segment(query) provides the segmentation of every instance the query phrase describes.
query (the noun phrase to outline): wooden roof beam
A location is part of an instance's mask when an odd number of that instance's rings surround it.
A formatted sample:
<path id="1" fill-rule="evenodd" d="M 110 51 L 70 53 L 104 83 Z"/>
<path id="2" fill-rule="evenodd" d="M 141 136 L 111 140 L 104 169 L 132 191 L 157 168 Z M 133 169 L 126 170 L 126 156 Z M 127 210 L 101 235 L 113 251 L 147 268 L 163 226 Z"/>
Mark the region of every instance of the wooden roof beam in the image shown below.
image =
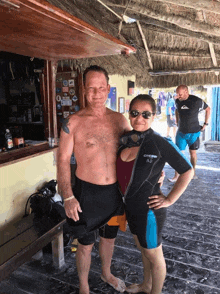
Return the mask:
<path id="1" fill-rule="evenodd" d="M 171 0 L 155 0 L 157 1 L 155 2 L 160 2 L 172 4 L 185 7 L 190 8 L 197 10 L 202 10 L 214 13 L 220 14 L 220 3 L 216 1 L 210 0 Z M 139 0 L 138 2 L 140 2 Z"/>
<path id="2" fill-rule="evenodd" d="M 171 24 L 167 22 L 158 20 L 144 16 L 140 16 L 135 18 L 142 22 L 142 24 L 149 25 L 153 26 L 151 27 L 147 26 L 147 30 L 157 30 L 157 28 L 160 28 L 167 31 L 170 34 L 180 36 L 197 39 L 201 41 L 210 42 L 219 45 L 220 41 L 220 36 L 217 37 L 215 36 L 204 34 L 200 32 L 189 31 L 189 30 L 181 28 L 180 27 L 175 25 L 176 24 Z M 127 23 L 123 26 L 126 27 Z M 134 14 L 133 17 L 135 17 Z"/>
<path id="3" fill-rule="evenodd" d="M 137 25 L 143 41 L 146 52 L 146 53 L 148 57 L 149 64 L 151 69 L 153 69 L 153 65 L 150 54 L 146 40 L 145 36 L 144 35 L 140 24 L 138 20 L 137 22 Z"/>
<path id="4" fill-rule="evenodd" d="M 201 68 L 195 69 L 177 70 L 159 70 L 149 71 L 149 74 L 152 76 L 163 76 L 168 75 L 185 74 L 200 73 L 204 73 L 219 72 L 220 70 L 220 68 L 219 67 L 215 68 L 216 67 L 212 68 Z"/>
<path id="5" fill-rule="evenodd" d="M 44 0 L 7 0 L 7 5 L 5 0 L 0 0 L 0 51 L 5 51 L 22 55 L 50 60 L 70 59 L 95 57 L 107 55 L 127 54 L 137 51 L 133 47 L 89 24 L 58 8 Z M 18 8 L 12 10 L 10 4 L 14 4 L 19 3 Z"/>
<path id="6" fill-rule="evenodd" d="M 213 36 L 220 37 L 220 28 L 218 27 L 212 26 L 205 23 L 200 22 L 196 21 L 192 21 L 183 17 L 173 15 L 161 14 L 157 12 L 155 12 L 147 8 L 145 5 L 132 2 L 131 3 L 127 9 L 128 13 L 126 14 L 131 17 L 136 18 L 138 17 L 128 15 L 134 13 L 138 16 L 139 15 L 143 15 L 154 19 L 172 24 L 174 24 L 179 27 L 193 32 L 206 34 L 210 36 Z M 114 4 L 114 8 L 115 7 L 123 9 L 125 6 L 121 4 Z"/>
<path id="7" fill-rule="evenodd" d="M 211 0 L 151 0 L 151 1 L 167 3 L 176 5 L 184 7 L 191 8 L 197 10 L 202 10 L 218 14 L 220 14 L 220 2 L 215 1 Z M 134 5 L 134 2 L 141 4 L 143 5 L 144 1 L 142 0 L 136 0 L 131 2 L 133 3 L 130 5 Z M 125 6 L 125 1 L 121 0 L 116 1 L 119 2 L 116 4 Z M 107 1 L 107 5 L 110 6 L 112 5 L 115 6 L 115 4 L 113 4 L 109 1 Z"/>
<path id="8" fill-rule="evenodd" d="M 215 53 L 213 44 L 209 42 L 208 45 L 209 43 L 209 47 L 212 60 L 214 66 L 217 67 L 218 65 L 217 66 L 217 61 Z M 219 72 L 217 71 L 216 70 L 215 75 L 219 75 Z"/>

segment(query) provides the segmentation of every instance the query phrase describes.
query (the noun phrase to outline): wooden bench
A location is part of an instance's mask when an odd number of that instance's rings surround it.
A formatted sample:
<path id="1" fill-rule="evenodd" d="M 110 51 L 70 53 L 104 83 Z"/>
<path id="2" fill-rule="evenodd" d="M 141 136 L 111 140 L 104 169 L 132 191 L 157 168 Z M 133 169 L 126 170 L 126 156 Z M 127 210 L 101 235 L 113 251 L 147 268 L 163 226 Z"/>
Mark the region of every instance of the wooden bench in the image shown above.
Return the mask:
<path id="1" fill-rule="evenodd" d="M 34 215 L 30 214 L 19 221 L 13 224 L 8 225 L 0 234 L 0 282 L 6 278 L 15 270 L 24 263 L 30 260 L 36 254 L 43 251 L 40 250 L 52 241 L 53 265 L 59 268 L 65 264 L 64 258 L 63 237 L 63 226 L 66 220 L 64 219 L 55 225 L 51 223 L 47 224 L 47 228 L 43 230 L 39 230 L 39 227 L 45 228 L 45 223 L 39 221 L 37 227 L 34 219 Z"/>

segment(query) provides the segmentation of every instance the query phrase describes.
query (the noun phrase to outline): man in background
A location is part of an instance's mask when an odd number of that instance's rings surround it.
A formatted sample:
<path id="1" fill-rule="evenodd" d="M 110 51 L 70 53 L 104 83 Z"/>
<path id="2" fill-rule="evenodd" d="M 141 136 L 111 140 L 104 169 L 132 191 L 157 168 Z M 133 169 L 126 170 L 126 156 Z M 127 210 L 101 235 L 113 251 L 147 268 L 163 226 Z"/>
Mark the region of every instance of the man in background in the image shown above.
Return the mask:
<path id="1" fill-rule="evenodd" d="M 173 135 L 175 138 L 176 134 L 176 124 L 175 109 L 176 109 L 175 105 L 175 101 L 172 95 L 169 93 L 170 95 L 168 99 L 166 107 L 167 125 L 167 137 L 171 139 L 170 132 L 171 127 L 173 130 Z"/>
<path id="2" fill-rule="evenodd" d="M 198 178 L 195 173 L 197 159 L 197 155 L 196 150 L 198 150 L 200 146 L 200 132 L 205 130 L 206 126 L 208 125 L 208 121 L 210 116 L 210 107 L 200 98 L 196 96 L 189 94 L 188 86 L 184 85 L 179 85 L 176 90 L 176 119 L 178 128 L 176 136 L 176 144 L 182 152 L 185 150 L 187 145 L 189 146 L 190 158 L 191 163 L 194 169 L 194 179 Z M 205 118 L 203 126 L 200 126 L 198 116 L 199 112 L 205 109 Z M 174 177 L 168 181 L 175 182 L 178 178 L 178 173 L 175 173 Z"/>

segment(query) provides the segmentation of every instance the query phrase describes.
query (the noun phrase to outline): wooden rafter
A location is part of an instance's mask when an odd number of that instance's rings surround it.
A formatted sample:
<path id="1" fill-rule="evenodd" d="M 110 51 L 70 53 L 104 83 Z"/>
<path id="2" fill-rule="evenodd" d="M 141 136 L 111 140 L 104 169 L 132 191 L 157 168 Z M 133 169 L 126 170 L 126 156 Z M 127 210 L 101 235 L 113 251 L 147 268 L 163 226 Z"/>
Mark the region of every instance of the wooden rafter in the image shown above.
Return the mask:
<path id="1" fill-rule="evenodd" d="M 137 21 L 137 25 L 143 41 L 146 52 L 146 53 L 148 57 L 149 64 L 151 69 L 153 69 L 153 65 L 150 54 L 146 40 L 146 39 L 143 32 L 140 24 L 139 21 Z"/>
<path id="2" fill-rule="evenodd" d="M 189 8 L 197 10 L 202 10 L 213 13 L 220 14 L 220 2 L 215 1 L 211 0 L 150 0 L 153 2 L 161 2 Z M 144 1 L 142 0 L 133 0 L 131 4 L 132 6 L 136 3 L 138 4 L 136 5 L 144 4 Z M 118 5 L 123 6 L 121 5 L 125 6 L 125 1 L 121 0 L 119 0 L 117 4 Z M 109 1 L 107 1 L 107 5 L 112 6 L 110 5 L 114 5 Z"/>
<path id="3" fill-rule="evenodd" d="M 159 70 L 149 71 L 149 74 L 152 76 L 163 76 L 168 75 L 185 74 L 198 73 L 219 72 L 220 70 L 219 66 L 218 68 L 200 68 L 196 69 L 178 70 Z"/>
<path id="4" fill-rule="evenodd" d="M 156 0 L 158 2 L 168 3 L 190 8 L 197 10 L 203 10 L 209 12 L 220 14 L 220 3 L 216 1 L 210 0 L 171 0 Z M 142 2 L 144 1 L 136 0 L 136 2 Z"/>
<path id="5" fill-rule="evenodd" d="M 208 35 L 220 37 L 220 28 L 209 25 L 205 23 L 203 23 L 196 21 L 192 21 L 179 16 L 163 14 L 158 13 L 153 11 L 149 9 L 143 5 L 133 4 L 132 2 L 132 6 L 128 7 L 127 10 L 138 15 L 143 15 L 161 21 L 167 22 L 171 24 L 173 24 L 189 31 L 197 32 L 206 34 Z M 116 4 L 113 6 L 120 8 L 124 8 L 124 5 Z"/>
<path id="6" fill-rule="evenodd" d="M 209 43 L 209 47 L 211 56 L 213 63 L 213 64 L 216 68 L 218 66 L 216 57 L 213 44 L 211 43 Z"/>

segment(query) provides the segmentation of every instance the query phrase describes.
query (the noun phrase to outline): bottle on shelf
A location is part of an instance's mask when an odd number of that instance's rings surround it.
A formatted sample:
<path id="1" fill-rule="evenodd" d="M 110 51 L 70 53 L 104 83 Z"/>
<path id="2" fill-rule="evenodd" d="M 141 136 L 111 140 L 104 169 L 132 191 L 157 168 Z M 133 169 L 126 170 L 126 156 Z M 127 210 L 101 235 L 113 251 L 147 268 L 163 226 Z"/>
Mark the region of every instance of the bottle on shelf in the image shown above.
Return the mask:
<path id="1" fill-rule="evenodd" d="M 13 129 L 13 141 L 16 148 L 19 148 L 24 147 L 25 143 L 23 135 L 22 127 L 20 126 L 14 126 Z"/>
<path id="2" fill-rule="evenodd" d="M 13 140 L 10 130 L 7 128 L 6 127 L 5 134 L 5 147 L 7 151 L 8 149 L 8 151 L 13 149 L 14 147 Z"/>

